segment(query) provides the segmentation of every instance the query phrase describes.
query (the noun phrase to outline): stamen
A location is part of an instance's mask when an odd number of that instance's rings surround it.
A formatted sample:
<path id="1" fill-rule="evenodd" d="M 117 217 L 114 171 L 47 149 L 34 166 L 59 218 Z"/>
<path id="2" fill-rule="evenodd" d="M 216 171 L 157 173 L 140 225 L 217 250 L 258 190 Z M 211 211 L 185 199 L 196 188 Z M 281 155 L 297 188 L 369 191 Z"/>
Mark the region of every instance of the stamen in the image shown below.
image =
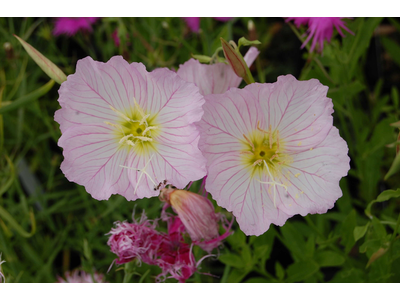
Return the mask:
<path id="1" fill-rule="evenodd" d="M 113 107 L 110 105 L 109 106 L 111 110 L 112 110 L 125 120 L 129 122 L 133 121 L 132 120 L 126 116 L 126 115 L 117 110 Z"/>
<path id="2" fill-rule="evenodd" d="M 270 150 L 272 147 L 272 127 L 273 126 L 269 125 L 269 144 Z"/>
<path id="3" fill-rule="evenodd" d="M 243 133 L 243 136 L 248 143 L 249 143 L 252 148 L 253 153 L 255 150 L 254 144 L 250 141 L 252 140 L 249 140 Z"/>
<path id="4" fill-rule="evenodd" d="M 153 139 L 151 138 L 140 136 L 133 136 L 132 134 L 133 137 L 142 141 L 153 141 Z"/>
<path id="5" fill-rule="evenodd" d="M 260 121 L 257 121 L 257 129 L 264 133 L 268 134 L 268 132 L 260 128 Z"/>
<path id="6" fill-rule="evenodd" d="M 130 135 L 125 136 L 120 139 L 119 144 L 121 144 L 127 141 L 130 137 L 134 137 L 133 134 L 128 134 Z"/>
<path id="7" fill-rule="evenodd" d="M 278 154 L 274 154 L 270 159 L 271 163 L 273 159 L 279 157 L 279 155 Z"/>
<path id="8" fill-rule="evenodd" d="M 107 121 L 104 121 L 104 123 L 108 125 L 118 129 L 121 130 L 122 133 L 125 134 L 121 126 L 122 125 L 112 123 Z"/>
<path id="9" fill-rule="evenodd" d="M 258 165 L 264 160 L 260 159 L 258 160 L 253 163 L 253 166 Z"/>
<path id="10" fill-rule="evenodd" d="M 146 132 L 150 130 L 154 130 L 158 128 L 157 126 L 150 126 L 146 128 L 142 133 L 142 135 L 145 135 Z"/>
<path id="11" fill-rule="evenodd" d="M 279 139 L 279 130 L 277 130 L 277 149 L 275 153 L 278 153 L 279 151 L 280 146 Z"/>

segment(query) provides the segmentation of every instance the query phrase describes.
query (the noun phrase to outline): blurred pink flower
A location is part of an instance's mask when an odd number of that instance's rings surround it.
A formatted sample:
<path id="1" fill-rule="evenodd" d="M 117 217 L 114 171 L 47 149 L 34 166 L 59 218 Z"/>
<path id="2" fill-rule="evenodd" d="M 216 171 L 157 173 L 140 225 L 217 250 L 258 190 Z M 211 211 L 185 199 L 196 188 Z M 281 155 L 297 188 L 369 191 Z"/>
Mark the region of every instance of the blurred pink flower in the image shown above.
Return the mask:
<path id="1" fill-rule="evenodd" d="M 223 235 L 219 236 L 219 223 L 224 220 L 222 215 L 215 213 L 215 209 L 210 200 L 200 195 L 184 190 L 178 190 L 169 187 L 161 190 L 160 199 L 170 205 L 178 215 L 183 224 L 190 236 L 192 241 L 206 251 L 211 252 L 212 250 L 220 245 L 222 240 L 232 233 L 228 224 L 225 227 L 226 231 Z"/>
<path id="2" fill-rule="evenodd" d="M 92 31 L 92 29 L 91 25 L 101 18 L 97 17 L 59 17 L 61 18 L 56 18 L 55 22 L 55 26 L 53 32 L 54 35 L 57 36 L 61 34 L 65 34 L 69 36 L 73 36 L 74 35 L 79 31 L 88 31 L 88 32 Z"/>
<path id="3" fill-rule="evenodd" d="M 354 35 L 354 33 L 347 28 L 342 20 L 344 18 L 336 17 L 301 17 L 299 18 L 293 17 L 289 18 L 286 18 L 286 21 L 294 21 L 294 23 L 298 28 L 302 25 L 308 25 L 308 36 L 304 43 L 302 44 L 301 48 L 303 48 L 313 37 L 313 41 L 310 50 L 311 53 L 317 44 L 319 44 L 319 52 L 322 52 L 324 44 L 324 40 L 330 42 L 332 37 L 333 31 L 333 27 L 335 27 L 340 35 L 344 38 L 344 35 L 341 30 L 341 28 Z"/>
<path id="4" fill-rule="evenodd" d="M 0 253 L 0 283 L 2 283 L 3 279 L 5 283 L 5 277 L 1 271 L 1 265 L 7 261 L 2 261 L 1 258 L 2 253 Z"/>
<path id="5" fill-rule="evenodd" d="M 225 92 L 232 87 L 238 87 L 243 79 L 236 75 L 230 65 L 224 63 L 208 64 L 201 64 L 199 61 L 192 58 L 180 66 L 177 73 L 181 78 L 188 82 L 192 82 L 197 86 L 198 86 L 202 95 L 215 94 L 220 94 Z M 255 47 L 251 47 L 244 56 L 245 63 L 250 67 L 260 52 Z"/>
<path id="6" fill-rule="evenodd" d="M 111 230 L 109 234 L 111 235 L 107 243 L 111 251 L 117 255 L 116 263 L 121 264 L 126 263 L 136 258 L 140 265 L 142 261 L 148 264 L 154 264 L 157 258 L 159 248 L 166 236 L 156 230 L 156 221 L 148 221 L 144 211 L 139 222 L 129 223 L 127 221 L 115 223 L 116 227 Z"/>
<path id="7" fill-rule="evenodd" d="M 68 180 L 83 185 L 93 198 L 100 200 L 108 199 L 113 194 L 119 194 L 131 201 L 138 198 L 158 196 L 157 186 L 164 181 L 183 189 L 190 181 L 197 180 L 205 176 L 205 159 L 198 148 L 199 131 L 193 123 L 199 121 L 203 113 L 202 106 L 205 100 L 195 85 L 184 81 L 175 73 L 165 68 L 147 72 L 144 65 L 140 63 L 129 63 L 120 56 L 114 56 L 107 63 L 97 62 L 88 57 L 78 61 L 75 75 L 69 75 L 67 81 L 63 82 L 59 90 L 59 102 L 62 108 L 55 113 L 55 120 L 59 123 L 62 134 L 58 144 L 63 150 L 64 160 L 60 167 Z"/>
<path id="8" fill-rule="evenodd" d="M 249 235 L 260 235 L 268 229 L 271 223 L 282 226 L 288 218 L 296 214 L 306 215 L 310 213 L 324 213 L 333 206 L 336 200 L 343 195 L 338 182 L 349 171 L 349 161 L 347 144 L 339 135 L 338 129 L 332 126 L 332 100 L 326 97 L 328 88 L 315 79 L 300 82 L 290 75 L 278 77 L 278 81 L 271 84 L 263 84 L 255 83 L 247 86 L 243 89 L 232 88 L 224 94 L 214 94 L 206 96 L 205 113 L 199 125 L 201 136 L 199 146 L 206 158 L 208 173 L 205 187 L 212 195 L 219 205 L 234 213 L 243 232 Z"/>
<path id="9" fill-rule="evenodd" d="M 183 17 L 183 18 L 190 29 L 190 30 L 194 32 L 198 32 L 200 27 L 200 17 Z M 213 18 L 219 21 L 224 22 L 226 22 L 233 18 L 231 17 L 215 17 Z"/>
<path id="10" fill-rule="evenodd" d="M 91 274 L 87 273 L 82 270 L 77 269 L 73 271 L 72 272 L 68 271 L 64 273 L 65 279 L 59 276 L 57 276 L 58 283 L 104 283 L 105 281 L 104 275 L 96 272 L 95 271 L 92 278 Z"/>

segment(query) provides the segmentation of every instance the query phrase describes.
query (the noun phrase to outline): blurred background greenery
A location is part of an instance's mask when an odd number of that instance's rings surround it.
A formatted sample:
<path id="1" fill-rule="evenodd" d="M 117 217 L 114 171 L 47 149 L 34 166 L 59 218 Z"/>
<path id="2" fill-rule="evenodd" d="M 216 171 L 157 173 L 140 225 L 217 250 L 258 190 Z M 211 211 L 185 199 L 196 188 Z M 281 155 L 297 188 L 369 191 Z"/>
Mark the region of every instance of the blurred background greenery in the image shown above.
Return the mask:
<path id="1" fill-rule="evenodd" d="M 161 66 L 175 70 L 194 54 L 212 55 L 220 45 L 220 38 L 236 41 L 243 36 L 250 40 L 258 39 L 261 43 L 258 47 L 261 53 L 251 69 L 256 82 L 275 82 L 278 75 L 291 74 L 301 80 L 316 78 L 329 87 L 328 95 L 334 102 L 334 124 L 348 144 L 351 167 L 348 176 L 341 180 L 343 196 L 327 214 L 291 217 L 283 227 L 273 226 L 260 237 L 244 236 L 235 222 L 235 233 L 227 239 L 217 258 L 203 260 L 199 273 L 212 273 L 215 277 L 197 273 L 188 282 L 400 282 L 400 244 L 398 240 L 400 187 L 400 174 L 396 173 L 384 180 L 395 158 L 399 129 L 389 125 L 400 120 L 399 92 L 400 74 L 400 21 L 394 18 L 356 18 L 346 20 L 346 24 L 356 35 L 347 34 L 343 39 L 336 33 L 330 44 L 325 44 L 323 53 L 310 53 L 300 47 L 305 38 L 303 29 L 297 29 L 280 18 L 235 18 L 225 23 L 209 18 L 202 18 L 199 33 L 192 33 L 182 18 L 102 18 L 93 24 L 93 32 L 80 32 L 73 36 L 53 36 L 54 18 L 0 18 L 0 252 L 4 261 L 0 267 L 8 282 L 54 282 L 68 270 L 80 267 L 87 272 L 105 273 L 107 282 L 154 282 L 160 268 L 132 263 L 106 271 L 116 256 L 108 250 L 106 234 L 117 220 L 132 220 L 132 213 L 136 206 L 136 218 L 145 210 L 150 219 L 159 217 L 162 203 L 156 198 L 128 202 L 121 196 L 113 196 L 107 201 L 93 200 L 82 186 L 69 182 L 61 172 L 62 150 L 56 145 L 61 132 L 53 117 L 59 106 L 57 101 L 59 84 L 52 82 L 27 54 L 13 34 L 17 35 L 29 43 L 68 74 L 74 73 L 77 60 L 87 56 L 104 62 L 116 55 L 122 55 L 126 60 L 144 63 L 149 71 Z M 196 246 L 194 250 L 197 258 L 205 254 Z M 121 42 L 116 44 L 112 36 L 115 31 Z M 200 185 L 194 184 L 191 188 L 196 191 Z M 216 206 L 217 211 L 230 214 Z"/>

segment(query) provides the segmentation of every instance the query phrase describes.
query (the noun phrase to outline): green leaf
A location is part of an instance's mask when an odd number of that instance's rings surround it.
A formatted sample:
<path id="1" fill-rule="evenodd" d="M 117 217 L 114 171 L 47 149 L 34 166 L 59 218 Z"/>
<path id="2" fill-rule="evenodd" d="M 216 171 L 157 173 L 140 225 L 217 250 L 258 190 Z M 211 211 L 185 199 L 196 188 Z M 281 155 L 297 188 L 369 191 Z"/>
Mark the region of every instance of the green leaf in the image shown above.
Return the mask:
<path id="1" fill-rule="evenodd" d="M 297 262 L 289 266 L 287 269 L 288 278 L 287 278 L 286 282 L 298 282 L 303 280 L 311 276 L 319 270 L 319 266 L 316 262 L 312 260 L 307 260 L 309 261 L 303 261 Z"/>
<path id="2" fill-rule="evenodd" d="M 260 41 L 256 40 L 250 41 L 243 37 L 241 37 L 238 42 L 238 47 L 239 49 L 242 45 L 243 46 L 260 45 L 261 43 Z"/>
<path id="3" fill-rule="evenodd" d="M 51 89 L 54 84 L 54 80 L 51 80 L 43 86 L 31 93 L 18 99 L 11 102 L 12 103 L 6 106 L 2 106 L 0 109 L 0 114 L 3 114 L 19 107 L 37 99 L 46 94 Z"/>
<path id="4" fill-rule="evenodd" d="M 349 253 L 349 252 L 354 245 L 355 243 L 354 234 L 353 236 L 354 229 L 356 226 L 356 211 L 353 209 L 345 219 L 342 224 L 341 230 L 342 236 L 341 244 L 345 246 L 345 253 Z"/>
<path id="5" fill-rule="evenodd" d="M 27 238 L 28 238 L 34 235 L 36 231 L 36 223 L 34 214 L 32 210 L 31 210 L 29 214 L 31 222 L 31 232 L 29 233 L 24 230 L 11 215 L 7 210 L 0 206 L 0 215 L 1 219 L 5 221 L 19 233 L 22 237 Z"/>
<path id="6" fill-rule="evenodd" d="M 372 217 L 372 223 L 376 237 L 381 239 L 385 237 L 386 237 L 387 233 L 385 228 L 383 224 L 382 224 L 378 218 L 374 217 Z"/>
<path id="7" fill-rule="evenodd" d="M 354 238 L 356 242 L 363 237 L 366 233 L 370 224 L 370 222 L 369 221 L 366 225 L 362 226 L 355 226 L 353 234 L 354 234 Z"/>
<path id="8" fill-rule="evenodd" d="M 249 273 L 249 271 L 245 271 L 237 269 L 234 269 L 229 275 L 228 279 L 228 283 L 237 283 L 241 282 L 244 277 Z"/>
<path id="9" fill-rule="evenodd" d="M 281 231 L 283 238 L 283 242 L 288 249 L 292 252 L 292 255 L 295 255 L 298 260 L 302 260 L 304 256 L 305 251 L 305 242 L 302 235 L 301 234 L 295 226 L 293 226 L 291 222 L 286 222 L 286 224 L 285 225 L 281 227 Z"/>
<path id="10" fill-rule="evenodd" d="M 233 254 L 227 253 L 229 254 L 223 254 L 219 256 L 219 260 L 226 265 L 227 265 L 240 269 L 245 267 L 245 263 L 239 255 Z"/>
<path id="11" fill-rule="evenodd" d="M 277 261 L 275 264 L 275 269 L 276 277 L 281 281 L 282 281 L 285 275 L 285 271 L 279 262 Z"/>
<path id="12" fill-rule="evenodd" d="M 397 43 L 390 39 L 384 36 L 381 36 L 381 41 L 384 47 L 390 56 L 396 64 L 400 66 L 400 47 Z"/>
<path id="13" fill-rule="evenodd" d="M 245 283 L 268 283 L 271 282 L 266 279 L 267 278 L 261 277 L 254 277 L 252 278 L 251 278 L 245 281 Z"/>
<path id="14" fill-rule="evenodd" d="M 385 175 L 384 180 L 386 180 L 391 176 L 400 171 L 400 155 L 398 154 L 397 154 L 387 174 Z"/>
<path id="15" fill-rule="evenodd" d="M 394 105 L 392 106 L 396 107 L 394 108 L 399 107 L 399 93 L 396 87 L 393 86 L 391 92 L 391 97 Z"/>
<path id="16" fill-rule="evenodd" d="M 395 198 L 400 197 L 400 188 L 396 190 L 386 190 L 381 193 L 377 198 L 377 199 L 370 202 L 365 210 L 365 214 L 370 218 L 372 219 L 371 210 L 372 204 L 376 203 L 377 202 L 383 202 L 388 200 L 392 198 Z"/>
<path id="17" fill-rule="evenodd" d="M 49 77 L 55 81 L 60 84 L 65 81 L 67 80 L 67 78 L 65 74 L 53 63 L 33 47 L 19 37 L 15 35 L 14 35 L 22 45 L 25 49 L 29 55 L 38 65 Z"/>
<path id="18" fill-rule="evenodd" d="M 329 267 L 338 266 L 342 265 L 345 261 L 345 258 L 341 255 L 333 251 L 323 251 L 321 252 L 317 252 L 315 256 L 315 260 L 321 268 L 322 267 Z"/>

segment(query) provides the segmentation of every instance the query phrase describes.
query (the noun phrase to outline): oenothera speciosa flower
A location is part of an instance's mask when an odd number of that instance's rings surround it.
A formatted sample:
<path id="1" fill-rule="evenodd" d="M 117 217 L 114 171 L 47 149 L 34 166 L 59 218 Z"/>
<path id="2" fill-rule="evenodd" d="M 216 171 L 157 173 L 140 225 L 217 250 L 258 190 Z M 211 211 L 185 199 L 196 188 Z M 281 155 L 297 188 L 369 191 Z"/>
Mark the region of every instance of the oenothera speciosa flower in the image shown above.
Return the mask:
<path id="1" fill-rule="evenodd" d="M 64 160 L 60 167 L 69 180 L 85 186 L 86 190 L 97 200 L 108 199 L 111 194 L 121 194 L 129 200 L 159 195 L 158 188 L 161 182 L 171 184 L 182 189 L 191 181 L 201 179 L 205 174 L 205 160 L 198 148 L 199 132 L 193 123 L 200 120 L 203 113 L 202 106 L 205 100 L 195 85 L 184 81 L 175 73 L 166 69 L 157 69 L 149 73 L 141 63 L 127 63 L 120 55 L 110 59 L 107 63 L 97 62 L 88 57 L 78 61 L 75 74 L 68 76 L 67 81 L 63 82 L 59 91 L 59 102 L 62 108 L 56 112 L 55 119 L 60 125 L 62 135 L 58 143 L 63 149 Z"/>
<path id="2" fill-rule="evenodd" d="M 249 235 L 260 235 L 268 229 L 271 223 L 282 226 L 289 217 L 296 214 L 325 213 L 342 194 L 339 184 L 340 179 L 348 173 L 349 161 L 347 144 L 339 135 L 338 129 L 332 126 L 333 103 L 326 95 L 328 88 L 322 85 L 318 80 L 298 81 L 291 75 L 279 76 L 277 83 L 267 84 L 254 83 L 242 89 L 232 88 L 225 93 L 206 96 L 206 103 L 203 107 L 205 112 L 203 118 L 199 124 L 201 135 L 199 146 L 207 160 L 208 175 L 205 186 L 219 205 L 234 213 L 243 232 Z"/>
<path id="3" fill-rule="evenodd" d="M 215 94 L 225 93 L 230 87 L 238 87 L 243 79 L 237 76 L 230 65 L 224 63 L 206 64 L 202 64 L 197 60 L 191 59 L 179 67 L 177 74 L 183 79 L 188 82 L 191 82 L 198 86 L 202 95 Z M 251 47 L 244 56 L 245 63 L 250 67 L 260 52 L 255 47 Z"/>

